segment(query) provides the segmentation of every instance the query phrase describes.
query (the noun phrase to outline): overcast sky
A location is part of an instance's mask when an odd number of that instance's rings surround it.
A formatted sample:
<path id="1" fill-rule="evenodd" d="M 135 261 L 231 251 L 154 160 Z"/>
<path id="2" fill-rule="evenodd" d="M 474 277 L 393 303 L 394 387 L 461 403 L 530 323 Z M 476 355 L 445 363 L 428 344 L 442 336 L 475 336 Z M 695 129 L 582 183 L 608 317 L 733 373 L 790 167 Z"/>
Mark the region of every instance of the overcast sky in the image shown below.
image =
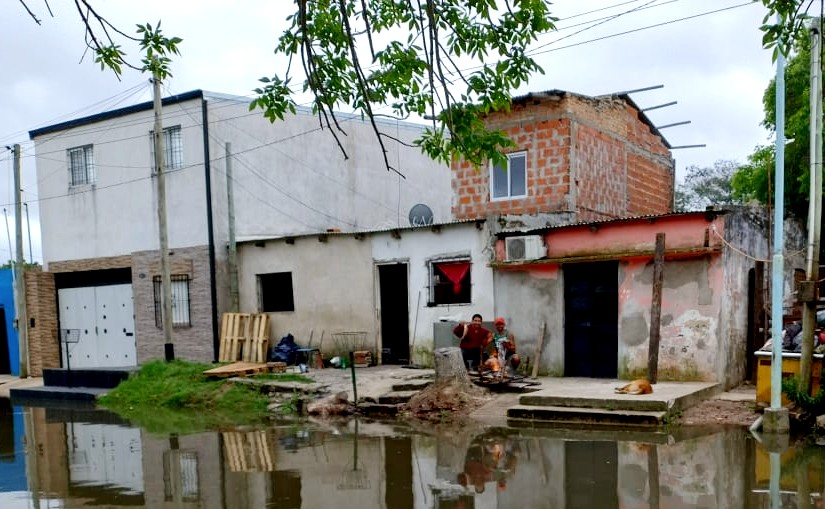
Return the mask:
<path id="1" fill-rule="evenodd" d="M 763 117 L 762 94 L 775 72 L 769 52 L 761 48 L 760 25 L 765 13 L 761 3 L 742 0 L 556 0 L 551 7 L 559 30 L 540 39 L 534 55 L 546 74 L 532 78 L 517 94 L 555 89 L 593 95 L 664 85 L 659 89 L 631 95 L 642 109 L 674 101 L 678 104 L 646 112 L 658 126 L 686 121 L 690 124 L 661 130 L 673 146 L 707 144 L 705 148 L 674 149 L 679 178 L 690 165 L 707 166 L 720 159 L 743 161 L 756 145 L 770 143 L 768 133 L 759 125 Z M 37 192 L 32 144 L 28 140 L 29 129 L 152 99 L 147 77 L 130 71 L 119 82 L 111 72 L 102 72 L 89 54 L 84 57 L 83 28 L 71 0 L 51 0 L 52 18 L 41 0 L 26 0 L 43 24 L 36 25 L 17 1 L 7 3 L 0 20 L 2 71 L 0 78 L 0 148 L 17 142 L 23 145 L 24 201 L 29 202 L 35 261 L 40 258 L 37 219 Z M 166 83 L 166 94 L 198 89 L 248 96 L 259 78 L 282 70 L 272 50 L 294 3 L 287 0 L 175 0 L 131 2 L 96 0 L 96 9 L 130 34 L 136 23 L 163 21 L 164 34 L 182 37 L 181 56 L 174 59 L 173 78 Z M 1 150 L 0 165 L 7 178 L 0 177 L 0 202 L 8 212 L 8 223 L 13 229 L 12 160 L 10 151 Z M 0 261 L 8 258 L 8 243 L 0 241 Z"/>

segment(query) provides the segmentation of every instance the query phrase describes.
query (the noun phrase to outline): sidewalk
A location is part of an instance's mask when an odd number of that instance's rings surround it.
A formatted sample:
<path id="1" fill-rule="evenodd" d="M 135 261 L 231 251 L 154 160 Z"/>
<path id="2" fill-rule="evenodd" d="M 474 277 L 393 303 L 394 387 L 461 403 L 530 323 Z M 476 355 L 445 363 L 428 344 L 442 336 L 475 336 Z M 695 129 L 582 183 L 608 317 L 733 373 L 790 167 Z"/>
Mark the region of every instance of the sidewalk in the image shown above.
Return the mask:
<path id="1" fill-rule="evenodd" d="M 32 377 L 24 379 L 20 379 L 19 377 L 12 375 L 0 375 L 0 399 L 10 399 L 10 389 L 15 388 L 20 388 L 39 387 L 43 386 L 43 379 L 40 377 Z"/>

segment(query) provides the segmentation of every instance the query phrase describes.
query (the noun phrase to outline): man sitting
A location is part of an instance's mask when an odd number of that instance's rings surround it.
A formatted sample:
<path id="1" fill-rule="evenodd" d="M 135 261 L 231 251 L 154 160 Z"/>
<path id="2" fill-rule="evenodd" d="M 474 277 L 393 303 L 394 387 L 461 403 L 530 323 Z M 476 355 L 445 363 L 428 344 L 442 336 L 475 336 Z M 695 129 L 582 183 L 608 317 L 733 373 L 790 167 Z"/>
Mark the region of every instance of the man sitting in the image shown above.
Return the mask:
<path id="1" fill-rule="evenodd" d="M 514 335 L 507 331 L 505 319 L 501 317 L 497 317 L 494 322 L 495 329 L 492 334 L 492 343 L 499 356 L 503 366 L 509 366 L 514 372 L 520 364 L 520 358 L 516 351 L 516 347 Z"/>
<path id="2" fill-rule="evenodd" d="M 468 369 L 472 369 L 473 365 L 481 367 L 482 359 L 482 350 L 492 341 L 492 332 L 482 326 L 482 316 L 477 313 L 472 316 L 471 324 L 461 321 L 454 329 L 452 333 L 460 338 L 459 347 L 461 348 L 463 360 Z"/>

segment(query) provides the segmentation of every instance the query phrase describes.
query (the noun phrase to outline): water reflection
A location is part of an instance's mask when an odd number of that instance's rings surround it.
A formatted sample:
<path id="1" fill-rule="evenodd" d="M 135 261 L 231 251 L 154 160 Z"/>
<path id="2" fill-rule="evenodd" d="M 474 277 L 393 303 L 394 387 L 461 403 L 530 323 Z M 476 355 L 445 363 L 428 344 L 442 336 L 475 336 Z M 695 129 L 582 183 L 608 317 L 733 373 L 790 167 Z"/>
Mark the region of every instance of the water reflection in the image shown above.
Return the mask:
<path id="1" fill-rule="evenodd" d="M 46 408 L 12 408 L 0 405 L 0 507 L 5 509 L 82 506 L 92 508 L 129 507 L 143 508 L 288 509 L 333 507 L 407 509 L 641 508 L 713 508 L 822 507 L 821 491 L 825 485 L 825 453 L 815 446 L 790 448 L 776 458 L 782 467 L 771 499 L 771 459 L 769 453 L 744 429 L 682 430 L 669 434 L 547 429 L 446 430 L 437 434 L 414 432 L 401 426 L 353 421 L 335 426 L 323 424 L 238 430 L 182 436 L 154 436 L 105 412 Z"/>

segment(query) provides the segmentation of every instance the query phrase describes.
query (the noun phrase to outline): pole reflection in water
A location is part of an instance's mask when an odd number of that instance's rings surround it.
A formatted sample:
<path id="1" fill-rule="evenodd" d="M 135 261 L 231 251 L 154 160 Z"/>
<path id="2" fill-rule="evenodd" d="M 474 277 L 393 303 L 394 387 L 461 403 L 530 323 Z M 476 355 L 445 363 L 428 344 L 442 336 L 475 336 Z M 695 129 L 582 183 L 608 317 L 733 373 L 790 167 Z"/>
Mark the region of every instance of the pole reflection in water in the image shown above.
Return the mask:
<path id="1" fill-rule="evenodd" d="M 817 447 L 792 447 L 781 453 L 771 453 L 743 429 L 707 430 L 681 429 L 669 434 L 550 429 L 496 429 L 479 432 L 465 427 L 438 431 L 412 431 L 400 425 L 353 420 L 347 423 L 320 423 L 182 435 L 157 436 L 133 427 L 108 413 L 35 408 L 16 411 L 0 409 L 0 509 L 83 506 L 90 509 L 128 506 L 137 508 L 280 509 L 322 508 L 401 509 L 647 508 L 821 508 L 825 454 Z"/>

